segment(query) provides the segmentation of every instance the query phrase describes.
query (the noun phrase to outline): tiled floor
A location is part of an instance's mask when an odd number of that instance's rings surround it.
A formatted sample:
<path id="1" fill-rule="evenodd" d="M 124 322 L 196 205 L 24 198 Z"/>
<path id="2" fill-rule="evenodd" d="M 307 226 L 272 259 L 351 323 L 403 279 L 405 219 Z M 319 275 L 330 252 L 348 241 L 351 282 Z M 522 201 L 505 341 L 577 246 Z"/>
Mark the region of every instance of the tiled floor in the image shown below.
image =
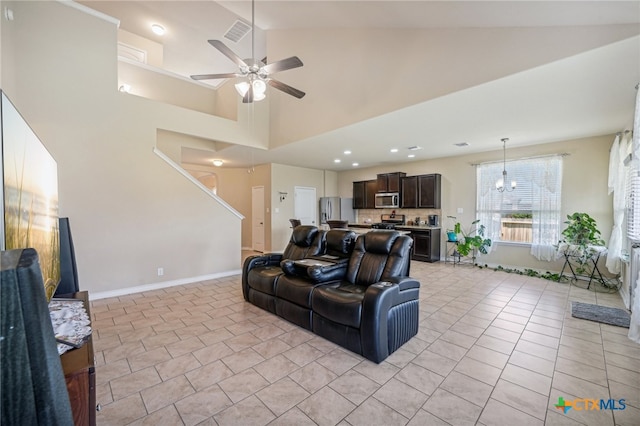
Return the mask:
<path id="1" fill-rule="evenodd" d="M 579 425 L 640 425 L 640 346 L 627 339 L 627 329 L 571 318 L 570 300 L 622 307 L 619 295 L 597 293 L 565 284 L 478 268 L 413 262 L 411 275 L 421 280 L 420 333 L 379 366 L 243 301 L 239 276 L 92 302 L 92 310 L 97 363 L 98 401 L 103 407 L 97 415 L 99 425 L 401 425 Z M 562 396 L 566 402 L 578 398 L 626 400 L 625 410 L 570 410 L 565 414 L 554 407 Z"/>

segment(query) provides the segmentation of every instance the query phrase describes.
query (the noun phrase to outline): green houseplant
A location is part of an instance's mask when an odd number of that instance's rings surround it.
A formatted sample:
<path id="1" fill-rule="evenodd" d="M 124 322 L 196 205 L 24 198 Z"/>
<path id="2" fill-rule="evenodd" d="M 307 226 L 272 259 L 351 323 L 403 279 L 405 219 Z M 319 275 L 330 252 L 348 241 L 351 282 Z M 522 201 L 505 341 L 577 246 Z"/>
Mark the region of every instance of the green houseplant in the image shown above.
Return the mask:
<path id="1" fill-rule="evenodd" d="M 477 219 L 473 221 L 468 229 L 464 229 L 459 222 L 456 222 L 453 229 L 458 237 L 457 240 L 458 241 L 456 249 L 461 256 L 468 256 L 471 252 L 473 255 L 472 257 L 475 264 L 475 250 L 483 254 L 488 254 L 488 248 L 492 243 L 491 239 L 484 237 L 485 227 L 483 224 L 478 225 L 481 220 Z"/>
<path id="2" fill-rule="evenodd" d="M 566 215 L 568 220 L 564 222 L 567 226 L 562 232 L 564 238 L 558 242 L 557 250 L 565 250 L 565 255 L 569 255 L 572 260 L 576 262 L 577 266 L 576 272 L 581 273 L 585 272 L 587 262 L 596 255 L 596 250 L 592 246 L 604 246 L 605 242 L 600 238 L 601 234 L 597 227 L 596 221 L 586 213 L 576 212 L 570 215 Z"/>

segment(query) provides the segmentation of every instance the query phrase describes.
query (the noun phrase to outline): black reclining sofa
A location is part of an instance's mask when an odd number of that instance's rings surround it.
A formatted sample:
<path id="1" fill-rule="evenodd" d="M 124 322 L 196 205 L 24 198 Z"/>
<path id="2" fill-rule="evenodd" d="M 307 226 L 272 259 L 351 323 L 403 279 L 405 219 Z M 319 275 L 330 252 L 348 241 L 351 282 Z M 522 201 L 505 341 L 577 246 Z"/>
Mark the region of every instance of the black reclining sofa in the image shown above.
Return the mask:
<path id="1" fill-rule="evenodd" d="M 255 305 L 276 314 L 275 304 L 276 300 L 275 294 L 277 281 L 284 273 L 280 267 L 282 259 L 302 259 L 306 257 L 321 254 L 324 250 L 325 233 L 314 226 L 301 225 L 294 228 L 289 242 L 283 253 L 268 253 L 261 255 L 250 256 L 244 260 L 242 276 L 242 286 L 244 298 Z"/>
<path id="2" fill-rule="evenodd" d="M 339 229 L 321 231 L 302 226 L 294 229 L 289 245 L 282 255 L 268 254 L 247 258 L 243 266 L 242 284 L 244 297 L 248 301 L 373 361 L 379 363 L 417 334 L 419 317 L 419 282 L 409 277 L 411 238 L 396 231 L 375 231 L 357 236 L 352 231 Z M 290 246 L 305 243 L 319 238 L 320 250 L 300 257 L 290 257 L 292 252 L 299 255 L 302 250 L 292 250 Z"/>

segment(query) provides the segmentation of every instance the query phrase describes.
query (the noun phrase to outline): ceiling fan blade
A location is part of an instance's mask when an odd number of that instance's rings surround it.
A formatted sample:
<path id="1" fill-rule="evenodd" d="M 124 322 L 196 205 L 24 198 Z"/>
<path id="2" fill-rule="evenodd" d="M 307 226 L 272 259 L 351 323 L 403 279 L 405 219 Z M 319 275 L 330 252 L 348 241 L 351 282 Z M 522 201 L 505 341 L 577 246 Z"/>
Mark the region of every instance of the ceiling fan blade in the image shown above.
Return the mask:
<path id="1" fill-rule="evenodd" d="M 219 40 L 208 40 L 209 43 L 223 54 L 233 61 L 238 67 L 247 67 L 248 65 L 230 49 L 223 43 Z"/>
<path id="2" fill-rule="evenodd" d="M 203 80 L 218 79 L 233 78 L 241 76 L 241 74 L 233 73 L 225 73 L 221 74 L 211 74 L 195 75 L 191 75 L 190 77 L 195 80 Z"/>
<path id="3" fill-rule="evenodd" d="M 254 99 L 254 95 L 253 86 L 252 84 L 249 84 L 249 87 L 244 97 L 243 98 L 243 103 L 252 103 Z"/>
<path id="4" fill-rule="evenodd" d="M 305 96 L 305 92 L 299 90 L 277 80 L 271 79 L 267 79 L 267 83 L 271 86 L 288 94 L 300 99 Z"/>
<path id="5" fill-rule="evenodd" d="M 291 57 L 265 65 L 261 68 L 269 74 L 276 73 L 282 71 L 299 67 L 303 66 L 302 61 L 296 56 Z"/>

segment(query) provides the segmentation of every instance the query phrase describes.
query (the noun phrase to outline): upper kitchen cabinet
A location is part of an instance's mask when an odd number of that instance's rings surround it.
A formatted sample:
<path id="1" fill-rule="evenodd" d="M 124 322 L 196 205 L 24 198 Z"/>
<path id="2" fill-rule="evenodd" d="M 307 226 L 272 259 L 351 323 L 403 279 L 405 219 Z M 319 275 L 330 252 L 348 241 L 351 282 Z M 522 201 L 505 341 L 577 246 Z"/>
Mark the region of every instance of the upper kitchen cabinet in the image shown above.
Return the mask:
<path id="1" fill-rule="evenodd" d="M 368 181 L 361 181 L 353 182 L 353 209 L 375 209 L 375 195 L 377 191 L 377 180 L 370 180 Z"/>
<path id="2" fill-rule="evenodd" d="M 400 192 L 401 188 L 401 178 L 405 177 L 407 173 L 399 172 L 390 173 L 380 174 L 377 175 L 377 192 L 384 193 L 391 193 Z"/>
<path id="3" fill-rule="evenodd" d="M 418 204 L 418 176 L 411 176 L 407 177 L 403 177 L 401 180 L 401 187 L 402 191 L 401 200 L 401 208 L 417 208 Z"/>
<path id="4" fill-rule="evenodd" d="M 421 175 L 417 176 L 417 190 L 418 194 L 417 207 L 422 208 L 441 209 L 441 174 L 428 174 L 426 175 Z"/>

